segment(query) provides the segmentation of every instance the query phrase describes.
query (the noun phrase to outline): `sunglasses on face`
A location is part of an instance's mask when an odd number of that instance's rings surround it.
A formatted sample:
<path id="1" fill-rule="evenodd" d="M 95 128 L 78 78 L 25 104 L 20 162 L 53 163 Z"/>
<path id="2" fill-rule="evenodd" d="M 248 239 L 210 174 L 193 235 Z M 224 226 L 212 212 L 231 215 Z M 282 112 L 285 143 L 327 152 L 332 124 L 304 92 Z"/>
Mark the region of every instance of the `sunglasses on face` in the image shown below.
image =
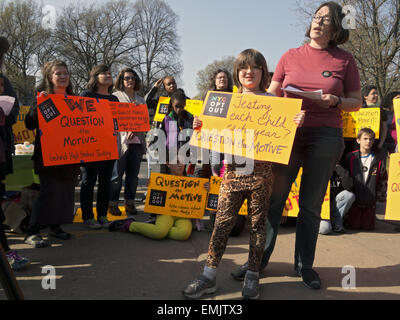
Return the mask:
<path id="1" fill-rule="evenodd" d="M 135 77 L 131 77 L 127 76 L 128 77 L 124 77 L 125 82 L 126 81 L 135 80 Z"/>

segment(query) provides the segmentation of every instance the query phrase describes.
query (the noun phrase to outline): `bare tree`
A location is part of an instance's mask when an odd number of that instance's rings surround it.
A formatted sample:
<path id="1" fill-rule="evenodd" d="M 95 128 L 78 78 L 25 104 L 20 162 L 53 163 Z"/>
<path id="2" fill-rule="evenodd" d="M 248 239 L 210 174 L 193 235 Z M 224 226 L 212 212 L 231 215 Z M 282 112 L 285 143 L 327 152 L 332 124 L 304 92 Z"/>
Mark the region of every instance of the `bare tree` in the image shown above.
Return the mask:
<path id="1" fill-rule="evenodd" d="M 142 80 L 143 87 L 142 89 L 143 93 L 147 92 L 158 79 L 167 75 L 172 75 L 178 80 L 183 68 L 180 58 L 179 40 L 177 33 L 177 25 L 178 17 L 165 1 L 161 0 L 140 0 L 135 3 L 134 7 L 136 19 L 138 42 L 142 45 L 135 48 L 131 53 L 130 57 L 131 65 L 136 67 Z"/>
<path id="2" fill-rule="evenodd" d="M 71 67 L 73 81 L 78 90 L 84 89 L 89 77 L 90 70 L 95 66 L 99 64 L 106 64 L 112 67 L 114 73 L 123 65 L 127 63 L 129 55 L 141 44 L 138 40 L 136 17 L 132 12 L 129 1 L 125 0 L 110 1 L 98 7 L 93 5 L 83 6 L 79 4 L 71 5 L 63 9 L 62 13 L 57 22 L 57 27 L 54 37 L 54 41 L 57 53 L 60 57 L 68 62 Z"/>
<path id="3" fill-rule="evenodd" d="M 44 29 L 41 24 L 42 18 L 42 7 L 32 0 L 19 0 L 0 5 L 0 29 L 1 35 L 6 36 L 10 44 L 10 49 L 6 55 L 5 64 L 6 71 L 19 97 L 22 104 L 30 104 L 34 98 L 35 75 L 38 70 L 36 62 L 38 57 L 41 53 L 49 40 L 49 31 Z"/>
<path id="4" fill-rule="evenodd" d="M 210 80 L 213 74 L 219 69 L 224 69 L 232 74 L 235 57 L 233 56 L 226 56 L 221 59 L 213 61 L 211 64 L 209 64 L 203 69 L 197 72 L 196 86 L 199 92 L 197 96 L 198 98 L 203 99 L 205 95 L 210 88 Z"/>
<path id="5" fill-rule="evenodd" d="M 349 5 L 354 10 L 346 12 L 347 18 L 353 19 L 354 29 L 350 29 L 350 40 L 342 47 L 352 53 L 358 65 L 360 73 L 362 85 L 371 84 L 376 85 L 381 99 L 389 92 L 400 88 L 400 81 L 399 77 L 400 67 L 400 0 L 346 0 L 344 1 L 338 1 L 342 6 Z M 311 0 L 299 0 L 296 9 L 299 19 L 305 29 L 311 21 L 311 16 L 320 3 L 319 1 Z"/>

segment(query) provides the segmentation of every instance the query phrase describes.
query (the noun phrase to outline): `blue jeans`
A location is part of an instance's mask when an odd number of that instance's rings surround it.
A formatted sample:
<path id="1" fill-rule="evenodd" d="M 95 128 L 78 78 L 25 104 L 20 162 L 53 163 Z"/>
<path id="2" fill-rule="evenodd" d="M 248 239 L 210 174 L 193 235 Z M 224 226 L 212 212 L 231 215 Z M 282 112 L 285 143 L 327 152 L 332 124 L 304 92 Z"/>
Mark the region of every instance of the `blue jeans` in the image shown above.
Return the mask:
<path id="1" fill-rule="evenodd" d="M 82 219 L 85 221 L 94 218 L 93 210 L 94 190 L 95 185 L 98 177 L 98 186 L 96 206 L 97 214 L 97 219 L 102 216 L 106 217 L 107 213 L 111 190 L 111 177 L 115 160 L 106 160 L 108 161 L 91 162 L 87 163 L 81 168 L 82 176 L 82 180 L 80 196 L 82 215 Z"/>
<path id="2" fill-rule="evenodd" d="M 112 180 L 111 201 L 114 202 L 118 202 L 122 186 L 122 179 L 125 172 L 125 197 L 126 203 L 134 204 L 135 197 L 138 184 L 140 168 L 142 158 L 141 145 L 139 144 L 129 144 L 127 150 L 116 163 L 117 171 L 116 173 L 114 168 Z"/>
<path id="3" fill-rule="evenodd" d="M 261 266 L 262 268 L 267 265 L 274 248 L 283 210 L 292 185 L 297 176 L 300 166 L 303 168 L 299 194 L 299 212 L 296 224 L 295 269 L 312 268 L 314 260 L 320 222 L 320 212 L 329 180 L 338 161 L 344 149 L 342 129 L 322 127 L 314 128 L 299 128 L 296 134 L 290 159 L 288 165 L 276 164 L 274 170 L 275 177 L 271 195 L 267 223 L 267 238 Z"/>
<path id="4" fill-rule="evenodd" d="M 334 214 L 331 214 L 331 221 L 333 225 L 334 229 L 336 227 L 343 227 L 343 219 L 346 213 L 349 211 L 355 200 L 355 194 L 346 190 L 343 190 L 343 191 L 336 195 L 335 202 L 335 207 Z"/>

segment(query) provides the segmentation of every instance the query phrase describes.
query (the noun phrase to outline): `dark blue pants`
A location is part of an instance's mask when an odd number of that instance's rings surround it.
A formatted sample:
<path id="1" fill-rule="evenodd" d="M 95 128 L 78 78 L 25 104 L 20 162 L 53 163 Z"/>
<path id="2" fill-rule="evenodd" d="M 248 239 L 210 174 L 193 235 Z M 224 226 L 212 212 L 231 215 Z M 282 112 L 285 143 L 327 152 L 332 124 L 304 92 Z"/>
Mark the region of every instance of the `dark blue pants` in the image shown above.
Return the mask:
<path id="1" fill-rule="evenodd" d="M 295 262 L 295 268 L 312 268 L 314 260 L 320 222 L 320 212 L 329 180 L 337 163 L 341 157 L 344 147 L 342 129 L 323 127 L 317 128 L 299 128 L 295 138 L 289 164 L 287 165 L 276 164 L 274 170 L 275 175 L 267 221 L 267 238 L 261 266 L 266 267 L 274 248 L 283 210 L 292 185 L 297 176 L 300 167 L 303 167 L 299 196 L 299 212 L 296 225 Z"/>
<path id="2" fill-rule="evenodd" d="M 95 185 L 98 177 L 98 186 L 96 206 L 97 214 L 97 219 L 102 216 L 106 216 L 107 214 L 111 191 L 111 178 L 115 160 L 106 160 L 108 161 L 91 162 L 87 163 L 81 168 L 82 176 L 82 180 L 80 196 L 82 215 L 82 219 L 85 221 L 94 218 L 93 210 L 94 190 Z"/>

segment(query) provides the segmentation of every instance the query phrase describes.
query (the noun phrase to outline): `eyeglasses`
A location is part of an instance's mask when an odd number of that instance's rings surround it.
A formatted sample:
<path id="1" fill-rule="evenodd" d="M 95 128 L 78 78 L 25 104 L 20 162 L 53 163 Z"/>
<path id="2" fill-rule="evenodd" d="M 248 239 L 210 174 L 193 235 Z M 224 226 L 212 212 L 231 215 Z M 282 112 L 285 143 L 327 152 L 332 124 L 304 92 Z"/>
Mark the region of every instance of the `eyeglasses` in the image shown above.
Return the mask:
<path id="1" fill-rule="evenodd" d="M 166 83 L 167 86 L 176 85 L 176 83 L 174 82 L 170 82 Z"/>
<path id="2" fill-rule="evenodd" d="M 69 73 L 67 72 L 55 72 L 54 75 L 58 77 L 65 76 L 69 76 Z"/>
<path id="3" fill-rule="evenodd" d="M 177 109 L 182 108 L 182 109 L 186 106 L 182 105 L 179 105 L 179 104 L 172 107 L 177 108 L 179 108 Z"/>
<path id="4" fill-rule="evenodd" d="M 315 22 L 320 22 L 318 21 L 322 20 L 323 24 L 328 25 L 331 23 L 331 18 L 328 16 L 320 16 L 315 14 L 313 15 L 312 16 L 312 20 Z"/>
<path id="5" fill-rule="evenodd" d="M 135 80 L 135 77 L 131 77 L 128 76 L 123 78 L 125 81 Z"/>
<path id="6" fill-rule="evenodd" d="M 243 66 L 239 68 L 239 72 L 245 73 L 245 71 L 246 73 L 248 69 L 255 70 L 262 70 L 262 67 L 258 66 Z"/>

